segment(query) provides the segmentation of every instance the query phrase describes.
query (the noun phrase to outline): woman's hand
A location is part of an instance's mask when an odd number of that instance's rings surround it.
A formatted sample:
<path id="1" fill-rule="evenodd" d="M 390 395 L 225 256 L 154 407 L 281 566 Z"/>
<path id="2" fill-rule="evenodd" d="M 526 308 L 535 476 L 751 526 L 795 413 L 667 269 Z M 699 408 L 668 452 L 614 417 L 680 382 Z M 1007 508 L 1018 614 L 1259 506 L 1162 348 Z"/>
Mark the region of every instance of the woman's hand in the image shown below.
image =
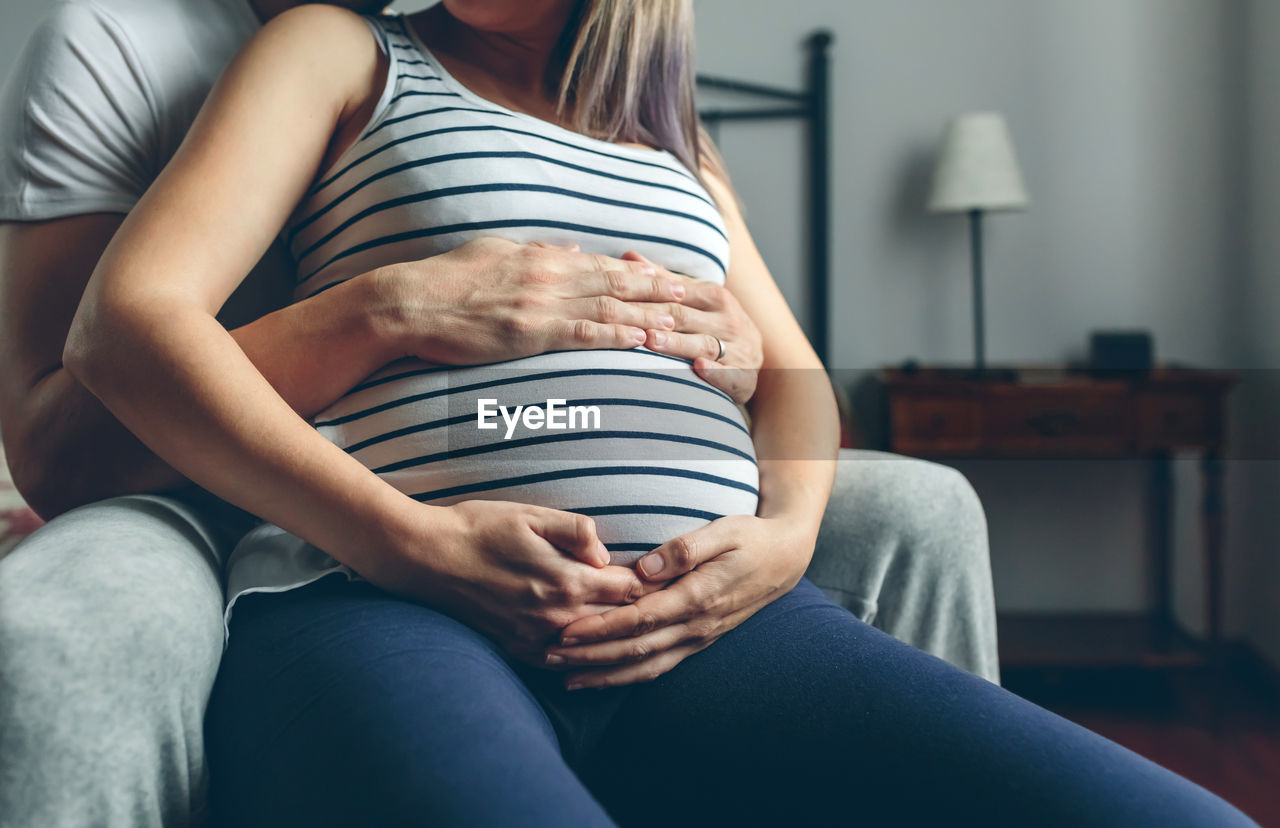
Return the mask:
<path id="1" fill-rule="evenodd" d="M 607 565 L 610 555 L 598 539 L 594 521 L 586 516 L 540 507 L 499 501 L 468 501 L 444 508 L 420 507 L 421 519 L 401 534 L 405 541 L 390 567 L 361 573 L 378 587 L 435 605 L 497 641 L 508 653 L 531 664 L 541 665 L 545 648 L 573 620 L 625 605 L 660 589 L 668 579 L 642 579 L 632 568 Z"/>
<path id="2" fill-rule="evenodd" d="M 436 257 L 389 266 L 366 274 L 375 285 L 372 313 L 383 337 L 396 344 L 397 353 L 444 365 L 471 365 L 510 360 L 557 350 L 588 349 L 633 349 L 645 343 L 650 331 L 670 331 L 676 324 L 671 312 L 686 295 L 688 281 L 646 261 L 627 261 L 580 252 L 576 245 L 521 244 L 497 238 L 480 238 Z"/>
<path id="3" fill-rule="evenodd" d="M 780 517 L 729 516 L 667 542 L 641 560 L 639 570 L 650 583 L 677 579 L 666 587 L 639 598 L 633 603 L 576 620 L 563 629 L 559 643 L 546 649 L 545 667 L 570 671 L 565 680 L 569 689 L 622 685 L 653 680 L 692 654 L 702 650 L 776 598 L 790 590 L 801 579 L 811 557 L 817 535 L 800 529 L 801 522 Z"/>
<path id="4" fill-rule="evenodd" d="M 728 289 L 715 283 L 675 274 L 682 280 L 687 292 L 681 302 L 671 304 L 667 313 L 675 320 L 673 329 L 656 328 L 647 331 L 646 347 L 653 351 L 692 360 L 694 371 L 705 381 L 729 395 L 742 406 L 755 394 L 759 369 L 763 362 L 762 334 L 737 299 Z M 622 260 L 654 265 L 638 253 L 628 252 L 623 255 Z M 725 357 L 719 360 L 720 342 L 724 344 Z"/>

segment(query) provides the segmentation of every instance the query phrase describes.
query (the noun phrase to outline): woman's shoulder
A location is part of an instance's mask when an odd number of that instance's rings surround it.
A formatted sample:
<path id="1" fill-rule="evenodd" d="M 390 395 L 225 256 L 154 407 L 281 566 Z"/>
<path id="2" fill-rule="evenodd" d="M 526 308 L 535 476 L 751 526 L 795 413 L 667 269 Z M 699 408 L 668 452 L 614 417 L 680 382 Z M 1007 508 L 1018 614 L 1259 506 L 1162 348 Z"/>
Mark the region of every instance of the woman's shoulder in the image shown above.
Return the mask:
<path id="1" fill-rule="evenodd" d="M 359 29 L 366 26 L 364 18 L 356 12 L 344 7 L 323 3 L 303 3 L 285 10 L 271 18 L 263 27 L 297 27 L 339 30 L 348 29 Z"/>
<path id="2" fill-rule="evenodd" d="M 371 27 L 364 18 L 344 8 L 316 3 L 293 7 L 272 18 L 241 51 L 228 74 L 238 73 L 251 86 L 274 89 L 279 94 L 296 95 L 324 108 L 335 105 L 344 111 L 365 98 L 371 86 L 380 82 L 380 50 Z"/>
<path id="3" fill-rule="evenodd" d="M 258 34 L 256 39 L 270 41 L 273 45 L 287 50 L 294 55 L 313 57 L 320 61 L 350 58 L 367 58 L 377 47 L 373 32 L 367 20 L 354 12 L 345 8 L 321 3 L 307 3 L 290 8 L 269 20 Z"/>

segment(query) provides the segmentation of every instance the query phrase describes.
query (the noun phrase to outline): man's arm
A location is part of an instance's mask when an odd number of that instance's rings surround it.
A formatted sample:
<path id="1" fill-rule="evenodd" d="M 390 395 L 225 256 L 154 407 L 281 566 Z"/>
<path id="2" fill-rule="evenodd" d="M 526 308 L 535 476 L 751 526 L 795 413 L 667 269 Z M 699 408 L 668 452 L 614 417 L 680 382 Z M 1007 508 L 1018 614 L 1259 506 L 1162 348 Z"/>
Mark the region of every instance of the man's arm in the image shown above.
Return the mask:
<path id="1" fill-rule="evenodd" d="M 289 406 L 305 419 L 323 410 L 375 370 L 406 355 L 455 365 L 499 361 L 561 348 L 628 348 L 654 329 L 670 330 L 658 319 L 678 304 L 675 277 L 651 265 L 490 239 L 473 242 L 452 253 L 372 271 L 230 331 L 240 348 Z M 124 218 L 116 214 L 91 214 L 41 222 L 0 222 L 0 366 L 0 426 L 17 488 L 42 517 L 49 519 L 79 505 L 112 496 L 177 488 L 188 482 L 138 441 L 61 364 L 71 320 L 100 256 Z M 536 312 L 521 302 L 537 291 L 547 299 Z M 518 335 L 509 323 L 514 316 L 525 319 Z"/>
<path id="2" fill-rule="evenodd" d="M 132 38 L 139 20 L 120 20 L 94 3 L 58 3 L 36 28 L 0 92 L 0 266 L 0 426 L 19 489 L 44 518 L 106 496 L 177 487 L 185 481 L 145 449 L 62 367 L 61 357 L 71 319 L 98 259 L 123 219 L 163 163 L 161 133 L 178 125 L 155 110 L 175 97 L 156 80 L 154 66 Z M 375 344 L 362 339 L 363 348 L 341 350 L 343 342 L 356 337 L 358 314 L 329 318 L 325 310 L 338 307 L 336 296 L 281 315 L 269 315 L 236 333 L 273 381 L 290 371 L 294 380 L 281 389 L 287 393 L 318 373 L 354 383 L 377 366 Z M 315 351 L 301 358 L 320 331 L 336 346 L 320 359 Z M 302 411 L 322 399 L 303 395 L 288 400 Z M 304 324 L 313 330 L 313 338 L 293 336 Z"/>
<path id="3" fill-rule="evenodd" d="M 61 353 L 69 326 L 90 273 L 123 216 L 95 214 L 48 222 L 0 225 L 0 366 L 0 426 L 15 485 L 36 512 L 47 520 L 78 505 L 111 495 L 176 487 L 183 479 L 157 459 L 61 366 Z"/>
<path id="4" fill-rule="evenodd" d="M 93 214 L 42 222 L 0 224 L 0 371 L 0 424 L 15 483 L 36 512 L 47 519 L 82 504 L 115 495 L 176 488 L 188 482 L 144 446 L 107 411 L 105 407 L 63 368 L 61 358 L 72 318 L 96 262 L 124 218 L 116 214 Z M 318 412 L 369 374 L 394 358 L 389 342 L 363 308 L 370 306 L 367 280 L 357 280 L 265 316 L 232 332 L 251 360 L 297 412 L 306 418 Z"/>

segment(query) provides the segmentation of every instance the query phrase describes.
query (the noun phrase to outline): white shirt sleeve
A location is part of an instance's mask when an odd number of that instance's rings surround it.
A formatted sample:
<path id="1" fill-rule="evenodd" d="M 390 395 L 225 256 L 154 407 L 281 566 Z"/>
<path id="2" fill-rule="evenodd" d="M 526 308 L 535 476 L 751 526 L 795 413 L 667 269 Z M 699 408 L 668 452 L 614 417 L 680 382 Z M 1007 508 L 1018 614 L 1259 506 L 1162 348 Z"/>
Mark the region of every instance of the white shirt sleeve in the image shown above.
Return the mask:
<path id="1" fill-rule="evenodd" d="M 94 212 L 129 212 L 159 171 L 155 168 L 158 110 L 145 67 L 123 29 L 103 9 L 86 0 L 59 3 L 33 33 L 0 95 L 0 220 L 42 220 Z"/>

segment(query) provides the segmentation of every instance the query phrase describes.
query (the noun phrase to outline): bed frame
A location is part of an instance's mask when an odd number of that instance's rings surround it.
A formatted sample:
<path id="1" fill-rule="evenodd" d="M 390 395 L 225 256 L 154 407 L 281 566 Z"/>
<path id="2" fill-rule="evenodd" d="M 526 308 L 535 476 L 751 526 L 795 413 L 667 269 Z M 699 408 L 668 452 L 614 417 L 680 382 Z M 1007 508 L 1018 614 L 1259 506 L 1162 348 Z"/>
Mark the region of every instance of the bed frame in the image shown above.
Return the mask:
<path id="1" fill-rule="evenodd" d="M 830 345 L 829 311 L 830 273 L 830 63 L 829 50 L 834 37 L 828 30 L 818 30 L 807 38 L 807 82 L 805 90 L 796 91 L 700 73 L 697 80 L 700 88 L 744 95 L 755 99 L 754 104 L 741 107 L 704 109 L 700 111 L 701 119 L 715 135 L 721 123 L 747 121 L 799 119 L 807 125 L 806 194 L 808 205 L 807 261 L 809 268 L 810 307 L 809 312 L 811 341 L 820 359 L 827 365 Z"/>

